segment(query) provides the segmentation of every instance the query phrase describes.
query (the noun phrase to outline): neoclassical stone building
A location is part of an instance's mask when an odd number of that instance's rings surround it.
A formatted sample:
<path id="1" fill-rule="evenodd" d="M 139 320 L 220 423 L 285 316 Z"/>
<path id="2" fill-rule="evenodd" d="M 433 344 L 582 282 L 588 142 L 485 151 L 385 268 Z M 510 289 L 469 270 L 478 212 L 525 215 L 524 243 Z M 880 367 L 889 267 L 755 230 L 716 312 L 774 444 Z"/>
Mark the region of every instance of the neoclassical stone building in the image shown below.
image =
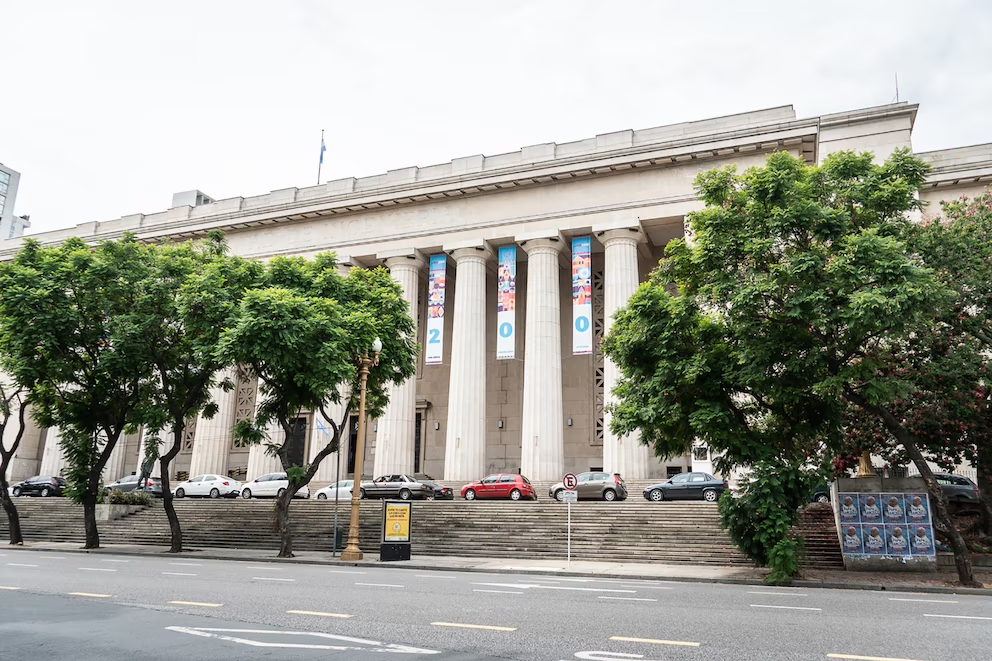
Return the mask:
<path id="1" fill-rule="evenodd" d="M 597 347 L 614 314 L 656 264 L 669 240 L 683 235 L 685 214 L 700 207 L 691 183 L 699 171 L 735 163 L 740 168 L 762 164 L 769 153 L 783 149 L 814 163 L 837 149 L 872 150 L 880 160 L 899 147 L 910 146 L 918 105 L 900 103 L 798 120 L 791 106 L 663 127 L 607 133 L 573 143 L 530 145 L 510 154 L 465 156 L 437 166 L 400 168 L 377 176 L 336 180 L 312 187 L 277 190 L 266 195 L 213 201 L 202 194 L 185 196 L 192 202 L 150 215 L 140 214 L 34 235 L 46 244 L 74 235 L 93 241 L 114 238 L 129 230 L 144 238 L 201 236 L 210 229 L 224 229 L 234 253 L 261 258 L 336 250 L 343 268 L 385 266 L 400 284 L 418 323 L 421 348 L 417 376 L 394 390 L 387 413 L 368 427 L 366 473 L 418 472 L 452 480 L 470 480 L 495 471 L 521 471 L 533 480 L 556 480 L 566 471 L 615 470 L 628 479 L 659 477 L 691 467 L 709 468 L 707 449 L 699 448 L 690 456 L 660 462 L 634 440 L 611 434 L 604 408 L 618 373 Z M 221 411 L 214 419 L 191 422 L 176 471 L 230 473 L 250 479 L 279 466 L 259 450 L 235 446 L 229 431 L 234 421 L 251 413 L 255 404 L 254 383 L 239 383 L 234 392 L 214 392 Z M 919 154 L 935 167 L 920 197 L 929 202 L 977 193 L 992 180 L 992 144 Z M 19 452 L 12 478 L 59 471 L 58 430 L 32 430 Z M 123 441 L 108 468 L 107 480 L 137 470 L 141 435 Z M 316 479 L 325 482 L 354 472 L 355 422 L 345 451 L 327 460 Z M 325 437 L 325 423 L 309 413 L 298 421 L 299 445 L 307 456 L 315 454 Z M 0 243 L 0 259 L 9 259 L 22 243 L 17 239 Z"/>

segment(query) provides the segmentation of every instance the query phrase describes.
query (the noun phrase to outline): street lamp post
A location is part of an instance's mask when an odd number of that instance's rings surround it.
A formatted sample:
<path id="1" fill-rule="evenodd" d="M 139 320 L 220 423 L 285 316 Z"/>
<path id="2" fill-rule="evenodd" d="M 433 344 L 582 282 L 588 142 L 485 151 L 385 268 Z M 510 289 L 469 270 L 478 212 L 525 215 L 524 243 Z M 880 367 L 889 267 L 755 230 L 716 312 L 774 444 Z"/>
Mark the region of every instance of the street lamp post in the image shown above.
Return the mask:
<path id="1" fill-rule="evenodd" d="M 373 356 L 369 357 L 367 353 L 359 358 L 360 396 L 358 429 L 355 453 L 355 467 L 353 485 L 351 495 L 351 506 L 349 532 L 347 545 L 341 554 L 341 559 L 347 561 L 356 561 L 364 559 L 359 544 L 359 521 L 361 490 L 361 479 L 363 470 L 364 454 L 366 386 L 370 368 L 378 364 L 382 343 L 378 336 L 373 343 Z"/>

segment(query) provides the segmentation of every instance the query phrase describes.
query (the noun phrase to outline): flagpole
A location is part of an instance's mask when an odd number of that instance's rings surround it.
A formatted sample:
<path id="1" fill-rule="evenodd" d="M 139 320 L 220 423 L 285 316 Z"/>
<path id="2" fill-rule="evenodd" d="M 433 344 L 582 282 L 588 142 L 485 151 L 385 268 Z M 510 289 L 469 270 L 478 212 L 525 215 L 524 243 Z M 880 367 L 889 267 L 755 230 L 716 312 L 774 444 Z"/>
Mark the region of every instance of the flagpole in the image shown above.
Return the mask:
<path id="1" fill-rule="evenodd" d="M 323 158 L 323 154 L 325 149 L 324 144 L 324 131 L 322 128 L 321 137 L 321 146 L 320 157 L 318 167 L 317 181 L 317 185 L 320 185 L 320 180 L 321 170 Z"/>

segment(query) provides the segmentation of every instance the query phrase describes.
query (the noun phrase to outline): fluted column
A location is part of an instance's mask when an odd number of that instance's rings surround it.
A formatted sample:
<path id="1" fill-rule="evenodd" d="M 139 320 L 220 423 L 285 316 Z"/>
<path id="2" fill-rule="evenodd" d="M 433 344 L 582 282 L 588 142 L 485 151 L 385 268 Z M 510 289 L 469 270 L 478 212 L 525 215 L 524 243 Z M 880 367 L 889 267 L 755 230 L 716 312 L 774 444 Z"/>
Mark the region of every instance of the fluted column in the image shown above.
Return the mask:
<path id="1" fill-rule="evenodd" d="M 450 253 L 456 263 L 455 304 L 451 344 L 449 388 L 447 419 L 444 480 L 466 480 L 479 479 L 484 475 L 486 464 L 486 428 L 486 337 L 487 263 L 493 256 L 488 246 L 453 249 Z"/>
<path id="2" fill-rule="evenodd" d="M 127 438 L 125 434 L 121 434 L 109 457 L 102 474 L 102 479 L 107 483 L 118 480 L 123 476 L 126 457 L 126 452 Z"/>
<path id="3" fill-rule="evenodd" d="M 285 439 L 285 433 L 277 421 L 273 420 L 264 430 L 264 437 L 260 443 L 250 446 L 246 481 L 250 481 L 262 475 L 273 472 L 281 472 L 283 469 L 281 461 L 278 456 L 272 456 L 266 453 L 269 444 L 282 445 Z M 256 396 L 255 416 L 264 398 L 260 391 Z"/>
<path id="4" fill-rule="evenodd" d="M 232 429 L 234 425 L 238 393 L 238 380 L 236 368 L 228 368 L 217 375 L 218 382 L 228 378 L 235 384 L 234 388 L 226 392 L 218 384 L 211 389 L 211 398 L 218 406 L 217 412 L 210 420 L 201 414 L 197 420 L 196 429 L 189 470 L 191 476 L 207 473 L 213 473 L 223 476 L 227 474 L 229 457 L 232 441 Z"/>
<path id="5" fill-rule="evenodd" d="M 65 465 L 65 457 L 61 445 L 61 430 L 55 426 L 48 429 L 39 472 L 40 475 L 55 476 L 59 476 Z"/>
<path id="6" fill-rule="evenodd" d="M 147 430 L 143 427 L 139 432 L 138 458 L 136 471 L 140 476 L 142 464 L 145 460 L 145 448 L 147 437 Z M 149 477 L 161 478 L 161 465 L 159 460 L 155 460 L 152 467 Z M 175 463 L 170 461 L 170 467 L 175 471 Z M 190 477 L 194 476 L 191 472 Z"/>
<path id="7" fill-rule="evenodd" d="M 373 474 L 378 475 L 396 473 L 413 473 L 415 444 L 416 392 L 416 377 L 412 376 L 402 383 L 391 387 L 389 403 L 382 417 L 378 420 Z M 420 273 L 427 263 L 419 253 L 413 250 L 412 254 L 387 258 L 386 263 L 394 280 L 402 287 L 404 299 L 409 303 L 409 312 L 415 323 L 417 319 Z"/>
<path id="8" fill-rule="evenodd" d="M 604 337 L 611 329 L 615 312 L 628 301 L 639 285 L 638 255 L 637 245 L 644 238 L 639 230 L 623 228 L 601 232 L 597 234 L 605 249 L 604 292 Z M 610 412 L 604 412 L 605 431 L 604 438 L 604 471 L 620 473 L 626 480 L 647 478 L 651 452 L 633 436 L 618 436 L 610 430 Z M 604 400 L 607 407 L 615 401 L 613 390 L 619 378 L 619 370 L 608 357 L 604 357 Z"/>
<path id="9" fill-rule="evenodd" d="M 346 420 L 340 431 L 340 442 L 339 451 L 331 453 L 324 458 L 314 476 L 313 481 L 318 482 L 335 482 L 339 478 L 338 461 L 344 462 L 343 449 L 346 453 L 349 436 L 348 431 L 348 421 Z M 318 410 L 314 415 L 314 428 L 311 432 L 311 437 L 308 461 L 312 462 L 315 457 L 330 441 L 333 435 L 332 427 Z M 350 388 L 346 387 L 340 404 L 333 404 L 325 406 L 327 412 L 334 420 L 335 424 L 340 424 L 343 416 L 349 395 Z M 340 473 L 343 480 L 347 475 L 347 465 L 342 463 Z M 320 431 L 320 424 L 324 427 L 326 431 Z"/>
<path id="10" fill-rule="evenodd" d="M 564 440 L 563 435 L 560 286 L 560 255 L 565 246 L 559 238 L 543 238 L 522 242 L 522 246 L 528 257 L 526 295 L 525 352 L 522 420 L 521 425 L 521 470 L 530 480 L 560 480 L 564 470 Z"/>

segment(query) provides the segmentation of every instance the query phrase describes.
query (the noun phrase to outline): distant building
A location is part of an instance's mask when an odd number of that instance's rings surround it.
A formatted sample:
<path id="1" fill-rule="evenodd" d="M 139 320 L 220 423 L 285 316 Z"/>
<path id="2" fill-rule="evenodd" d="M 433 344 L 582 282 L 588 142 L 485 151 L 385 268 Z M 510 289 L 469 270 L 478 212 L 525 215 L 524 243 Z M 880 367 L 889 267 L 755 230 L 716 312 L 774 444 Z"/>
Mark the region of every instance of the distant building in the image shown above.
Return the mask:
<path id="1" fill-rule="evenodd" d="M 0 163 L 0 240 L 8 239 L 22 236 L 26 228 L 30 226 L 29 216 L 18 217 L 14 215 L 14 206 L 19 183 L 20 173 L 11 169 Z"/>

